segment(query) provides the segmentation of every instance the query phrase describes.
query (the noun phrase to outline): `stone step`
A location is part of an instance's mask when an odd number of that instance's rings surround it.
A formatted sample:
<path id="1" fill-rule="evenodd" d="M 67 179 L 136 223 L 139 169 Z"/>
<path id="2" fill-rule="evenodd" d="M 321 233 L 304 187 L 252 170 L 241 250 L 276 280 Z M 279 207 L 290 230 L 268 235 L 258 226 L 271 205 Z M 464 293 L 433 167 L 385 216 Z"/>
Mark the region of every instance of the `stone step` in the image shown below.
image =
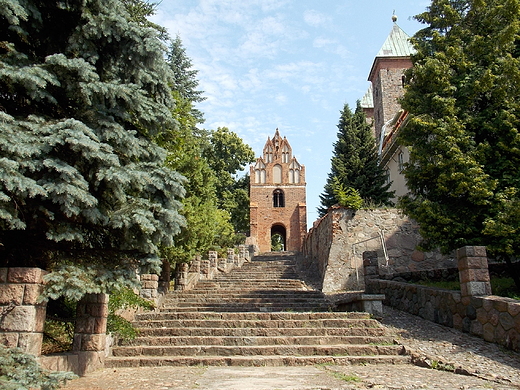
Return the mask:
<path id="1" fill-rule="evenodd" d="M 249 298 L 274 298 L 278 299 L 297 298 L 301 298 L 324 299 L 324 295 L 322 293 L 314 291 L 292 290 L 265 290 L 235 291 L 232 293 L 228 292 L 222 293 L 216 292 L 212 293 L 209 291 L 197 291 L 189 290 L 189 291 L 172 294 L 165 298 L 165 303 L 170 302 L 174 302 L 180 299 L 192 298 L 203 299 L 222 299 L 230 297 Z"/>
<path id="2" fill-rule="evenodd" d="M 298 345 L 359 345 L 363 344 L 380 345 L 385 345 L 392 344 L 392 339 L 385 336 L 353 336 L 341 335 L 319 336 L 289 336 L 285 335 L 277 336 L 239 336 L 235 335 L 225 336 L 185 336 L 181 337 L 177 336 L 155 336 L 139 337 L 133 340 L 123 343 L 116 348 L 131 346 L 191 346 L 200 345 L 223 346 L 268 346 L 289 345 L 293 346 Z"/>
<path id="3" fill-rule="evenodd" d="M 328 336 L 365 336 L 376 337 L 387 336 L 386 331 L 382 328 L 369 328 L 363 327 L 341 328 L 239 328 L 209 328 L 191 327 L 173 328 L 161 327 L 159 328 L 143 328 L 139 329 L 139 337 L 162 337 L 173 336 L 178 337 L 205 336 L 224 337 L 229 336 L 240 337 L 259 337 L 257 336 L 269 337 L 284 336 L 289 337 L 300 336 L 298 337 L 311 336 L 325 337 Z"/>
<path id="4" fill-rule="evenodd" d="M 394 345 L 349 344 L 350 345 L 238 345 L 231 346 L 217 345 L 193 345 L 171 346 L 167 345 L 157 346 L 134 346 L 114 347 L 112 352 L 114 357 L 133 356 L 207 356 L 322 356 L 366 356 L 395 355 L 404 354 L 404 346 Z"/>
<path id="5" fill-rule="evenodd" d="M 354 326 L 358 320 L 361 326 L 376 327 L 382 328 L 379 322 L 370 318 L 369 313 L 357 312 L 284 312 L 262 313 L 230 313 L 208 312 L 202 313 L 198 312 L 189 313 L 168 313 L 168 319 L 173 320 L 221 320 L 226 321 L 235 320 L 280 321 L 294 320 L 298 321 L 321 320 L 349 320 L 348 324 Z M 136 319 L 141 319 L 148 320 L 153 319 L 154 315 L 163 314 L 160 312 L 149 312 L 136 315 Z"/>
<path id="6" fill-rule="evenodd" d="M 132 367 L 182 366 L 232 366 L 255 367 L 269 366 L 269 367 L 292 366 L 301 366 L 322 364 L 333 365 L 364 365 L 369 364 L 373 365 L 382 364 L 396 365 L 397 364 L 409 364 L 411 360 L 410 356 L 400 355 L 379 355 L 377 356 L 201 356 L 186 356 L 174 357 L 170 356 L 150 357 L 139 356 L 135 357 L 107 358 L 105 362 L 105 368 Z"/>
<path id="7" fill-rule="evenodd" d="M 220 305 L 204 305 L 196 306 L 174 307 L 167 308 L 172 311 L 183 312 L 191 312 L 195 311 L 204 312 L 210 311 L 223 312 L 273 312 L 286 311 L 296 312 L 319 311 L 330 309 L 327 304 L 320 305 L 316 304 L 315 305 L 293 304 L 295 305 L 287 304 L 272 304 L 240 305 L 224 304 Z"/>
<path id="8" fill-rule="evenodd" d="M 166 328 L 187 327 L 210 328 L 265 328 L 269 329 L 302 328 L 325 328 L 374 327 L 381 327 L 375 320 L 326 319 L 298 320 L 234 320 L 210 319 L 171 319 L 143 320 L 135 321 L 134 324 L 137 328 Z"/>
<path id="9" fill-rule="evenodd" d="M 187 297 L 180 297 L 174 300 L 169 300 L 164 304 L 166 307 L 175 305 L 180 306 L 188 304 L 200 303 L 201 304 L 215 304 L 224 303 L 245 304 L 268 303 L 279 303 L 281 304 L 286 302 L 295 304 L 300 303 L 304 304 L 315 303 L 325 303 L 324 299 L 317 297 L 295 296 L 266 296 L 252 297 L 231 296 L 223 297 L 199 297 L 195 296 Z"/>
<path id="10" fill-rule="evenodd" d="M 139 338 L 113 347 L 113 356 L 106 360 L 105 367 L 174 366 L 201 365 L 279 366 L 283 365 L 408 363 L 411 359 L 404 355 L 403 347 L 395 344 L 393 339 L 380 324 L 366 313 L 343 313 L 329 311 L 329 302 L 321 292 L 313 290 L 298 278 L 293 255 L 288 253 L 260 256 L 227 274 L 218 276 L 211 280 L 200 280 L 193 290 L 170 293 L 159 311 L 138 314 L 133 324 L 139 329 Z"/>

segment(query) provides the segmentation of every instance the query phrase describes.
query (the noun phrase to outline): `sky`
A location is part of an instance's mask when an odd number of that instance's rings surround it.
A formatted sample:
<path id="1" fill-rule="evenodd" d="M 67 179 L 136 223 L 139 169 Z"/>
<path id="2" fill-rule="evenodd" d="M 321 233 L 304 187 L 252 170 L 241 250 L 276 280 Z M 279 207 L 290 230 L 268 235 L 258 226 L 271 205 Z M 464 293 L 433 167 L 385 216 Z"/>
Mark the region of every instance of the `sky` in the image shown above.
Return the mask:
<path id="1" fill-rule="evenodd" d="M 423 26 L 412 17 L 426 10 L 430 0 L 162 0 L 152 21 L 166 27 L 172 37 L 180 36 L 194 70 L 198 70 L 199 90 L 203 90 L 206 100 L 196 106 L 204 113 L 205 121 L 202 127 L 215 130 L 219 127 L 226 127 L 237 134 L 260 156 L 268 136 L 272 137 L 278 127 L 282 137 L 286 136 L 297 160 L 306 167 L 308 229 L 318 217 L 317 209 L 328 175 L 341 111 L 346 103 L 353 109 L 369 88 L 368 75 L 375 57 L 392 29 L 392 14 L 399 16 L 397 23 L 410 37 Z"/>

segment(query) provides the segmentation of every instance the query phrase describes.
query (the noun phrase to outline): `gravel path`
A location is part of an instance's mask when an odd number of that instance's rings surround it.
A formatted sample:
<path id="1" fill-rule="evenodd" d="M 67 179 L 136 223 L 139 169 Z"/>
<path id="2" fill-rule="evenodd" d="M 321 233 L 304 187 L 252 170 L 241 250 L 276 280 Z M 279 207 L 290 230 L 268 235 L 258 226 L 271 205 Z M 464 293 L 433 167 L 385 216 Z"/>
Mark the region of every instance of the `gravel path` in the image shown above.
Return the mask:
<path id="1" fill-rule="evenodd" d="M 479 390 L 484 389 L 507 390 L 520 389 L 520 354 L 505 350 L 496 345 L 453 329 L 438 325 L 406 313 L 386 307 L 382 322 L 396 334 L 396 341 L 403 345 L 414 358 L 415 365 L 393 365 L 339 366 L 331 365 L 300 367 L 167 367 L 106 369 L 97 371 L 87 376 L 70 382 L 64 389 L 71 390 L 219 390 L 336 390 L 359 389 L 400 390 L 422 389 L 455 390 Z"/>

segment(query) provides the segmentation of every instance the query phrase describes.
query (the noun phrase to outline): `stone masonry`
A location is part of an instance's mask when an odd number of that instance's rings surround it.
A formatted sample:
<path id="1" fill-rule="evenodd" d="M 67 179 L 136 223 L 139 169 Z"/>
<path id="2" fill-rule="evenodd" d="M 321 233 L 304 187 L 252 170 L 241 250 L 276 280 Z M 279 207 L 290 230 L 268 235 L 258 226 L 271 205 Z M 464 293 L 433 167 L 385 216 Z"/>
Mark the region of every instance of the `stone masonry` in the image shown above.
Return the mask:
<path id="1" fill-rule="evenodd" d="M 379 279 L 375 272 L 367 270 L 367 292 L 372 293 L 385 294 L 385 304 L 400 310 L 405 311 L 431 321 L 476 335 L 487 341 L 496 343 L 513 350 L 520 351 L 520 304 L 517 300 L 491 295 L 487 259 L 485 247 L 473 246 L 466 246 L 457 251 L 461 288 L 460 292 L 395 281 Z M 366 261 L 366 266 L 371 268 L 370 261 Z"/>
<path id="2" fill-rule="evenodd" d="M 0 343 L 8 347 L 19 347 L 25 352 L 37 356 L 41 355 L 41 349 L 46 311 L 46 302 L 39 302 L 38 298 L 43 290 L 43 276 L 46 272 L 38 268 L 0 268 Z"/>
<path id="3" fill-rule="evenodd" d="M 382 274 L 390 274 L 456 267 L 455 260 L 450 256 L 444 256 L 437 252 L 423 252 L 416 249 L 421 240 L 417 223 L 400 213 L 397 209 L 353 210 L 342 208 L 338 206 L 330 209 L 328 214 L 316 222 L 304 240 L 302 267 L 307 268 L 315 267 L 323 291 L 328 292 L 365 290 L 363 261 L 366 252 L 373 252 L 375 256 L 374 263 Z"/>

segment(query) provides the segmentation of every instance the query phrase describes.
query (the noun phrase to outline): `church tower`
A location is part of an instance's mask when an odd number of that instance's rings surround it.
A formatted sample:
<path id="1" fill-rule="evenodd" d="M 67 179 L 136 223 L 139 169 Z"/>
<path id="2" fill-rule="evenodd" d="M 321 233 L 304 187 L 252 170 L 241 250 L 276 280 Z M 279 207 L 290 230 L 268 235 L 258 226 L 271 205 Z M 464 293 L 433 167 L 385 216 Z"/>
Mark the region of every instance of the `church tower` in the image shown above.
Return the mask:
<path id="1" fill-rule="evenodd" d="M 250 167 L 250 223 L 251 237 L 261 252 L 271 252 L 271 238 L 277 234 L 282 241 L 284 250 L 300 252 L 303 238 L 307 232 L 306 219 L 306 196 L 305 167 L 300 165 L 292 153 L 292 149 L 287 139 L 280 136 L 277 128 L 273 139 L 268 138 L 263 150 L 263 155 L 257 159 L 256 163 Z"/>
<path id="2" fill-rule="evenodd" d="M 395 23 L 397 19 L 394 15 L 394 24 L 390 33 L 374 60 L 368 79 L 371 83 L 373 100 L 373 112 L 376 142 L 381 150 L 385 132 L 389 132 L 390 123 L 392 120 L 401 109 L 399 99 L 404 93 L 405 80 L 404 75 L 405 70 L 412 67 L 411 55 L 414 51 L 413 47 L 409 41 L 410 37 Z"/>

